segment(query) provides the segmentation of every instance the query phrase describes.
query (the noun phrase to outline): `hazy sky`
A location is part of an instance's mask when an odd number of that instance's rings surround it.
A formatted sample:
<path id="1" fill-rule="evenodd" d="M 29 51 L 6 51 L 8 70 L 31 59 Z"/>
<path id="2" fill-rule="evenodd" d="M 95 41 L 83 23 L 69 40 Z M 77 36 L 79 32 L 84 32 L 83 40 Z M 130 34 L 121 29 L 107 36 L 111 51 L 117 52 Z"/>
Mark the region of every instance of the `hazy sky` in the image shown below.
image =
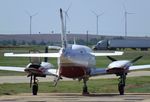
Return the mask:
<path id="1" fill-rule="evenodd" d="M 91 12 L 93 11 L 97 13 L 98 14 L 104 13 L 103 15 L 99 17 L 99 34 L 108 35 L 124 35 L 124 14 L 125 10 L 123 6 L 123 3 L 125 6 L 127 11 L 131 13 L 136 13 L 128 15 L 128 35 L 143 36 L 150 36 L 150 0 L 0 0 L 0 34 L 13 33 L 29 33 L 29 17 L 26 12 L 28 12 L 32 15 L 38 12 L 38 15 L 34 16 L 32 22 L 32 33 L 39 33 L 37 32 L 45 33 L 49 33 L 53 30 L 54 32 L 59 33 L 61 32 L 59 9 L 62 8 L 63 10 L 67 10 L 67 9 L 71 4 L 71 6 L 68 12 L 69 18 L 67 21 L 67 29 L 72 33 L 85 33 L 88 29 L 89 33 L 97 34 L 96 33 L 96 16 Z"/>

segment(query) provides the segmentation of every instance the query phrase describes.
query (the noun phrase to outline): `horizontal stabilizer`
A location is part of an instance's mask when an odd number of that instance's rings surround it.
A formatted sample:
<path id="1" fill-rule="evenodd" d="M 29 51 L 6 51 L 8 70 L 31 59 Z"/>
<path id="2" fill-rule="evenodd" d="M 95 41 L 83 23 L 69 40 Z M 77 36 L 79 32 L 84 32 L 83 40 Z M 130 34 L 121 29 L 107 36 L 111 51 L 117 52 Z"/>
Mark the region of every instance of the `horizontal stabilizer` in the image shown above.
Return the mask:
<path id="1" fill-rule="evenodd" d="M 49 49 L 60 50 L 62 48 L 59 46 L 48 46 Z"/>
<path id="2" fill-rule="evenodd" d="M 0 66 L 0 70 L 13 71 L 21 72 L 25 72 L 24 69 L 26 68 L 21 67 L 17 67 L 5 66 Z"/>
<path id="3" fill-rule="evenodd" d="M 108 53 L 91 53 L 92 55 L 99 56 L 112 56 L 123 55 L 124 52 L 118 51 L 114 51 L 116 52 Z"/>
<path id="4" fill-rule="evenodd" d="M 20 54 L 8 53 L 4 53 L 4 56 L 9 57 L 54 57 L 55 58 L 60 57 L 60 54 L 58 53 L 32 53 Z"/>

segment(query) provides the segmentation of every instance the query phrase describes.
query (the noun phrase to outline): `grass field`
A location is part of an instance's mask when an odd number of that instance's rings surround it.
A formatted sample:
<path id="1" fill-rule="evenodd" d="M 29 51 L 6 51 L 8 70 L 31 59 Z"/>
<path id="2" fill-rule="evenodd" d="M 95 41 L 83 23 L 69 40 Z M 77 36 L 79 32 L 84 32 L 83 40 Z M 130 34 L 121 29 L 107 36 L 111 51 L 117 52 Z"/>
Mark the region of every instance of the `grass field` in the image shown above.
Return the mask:
<path id="1" fill-rule="evenodd" d="M 0 66 L 18 66 L 25 67 L 29 62 L 29 58 L 15 58 L 3 57 L 3 53 L 6 52 L 15 52 L 19 53 L 28 52 L 33 49 L 37 49 L 39 48 L 40 52 L 44 52 L 44 47 L 34 47 L 35 48 L 27 47 L 23 48 L 0 48 Z M 72 93 L 77 92 L 82 92 L 82 82 L 74 81 L 69 82 L 61 81 L 60 81 L 57 87 L 53 87 L 52 84 L 53 83 L 39 83 L 39 92 L 47 92 L 45 93 L 52 92 L 68 92 Z M 118 80 L 116 79 L 99 79 L 95 80 L 92 80 L 88 81 L 89 91 L 93 93 L 103 93 L 118 92 L 117 89 Z M 141 93 L 150 93 L 150 77 L 136 77 L 134 78 L 128 78 L 127 81 L 126 92 Z M 13 94 L 25 92 L 30 93 L 31 91 L 30 87 L 29 89 L 29 84 L 26 83 L 22 84 L 23 83 L 17 84 L 10 84 L 4 83 L 6 84 L 0 84 L 0 95 L 7 94 Z M 124 55 L 122 56 L 115 56 L 113 57 L 119 60 L 124 59 L 134 59 L 134 58 L 142 55 L 144 57 L 137 62 L 134 64 L 150 64 L 150 52 L 148 51 L 125 51 Z M 96 61 L 96 66 L 99 67 L 106 68 L 107 66 L 111 61 L 109 60 L 105 57 L 96 57 L 97 63 Z M 0 71 L 0 76 L 4 76 L 9 75 L 7 76 L 16 75 L 25 75 L 25 73 L 21 73 L 8 71 Z M 57 59 L 55 58 L 49 58 L 49 62 L 55 65 L 56 69 L 57 67 Z"/>
<path id="2" fill-rule="evenodd" d="M 60 81 L 56 87 L 54 87 L 53 88 L 52 83 L 39 83 L 39 92 L 46 93 L 82 93 L 82 88 L 83 84 L 82 82 L 74 81 Z M 117 87 L 118 83 L 118 80 L 116 79 L 98 79 L 94 80 L 89 80 L 88 83 L 89 91 L 92 93 L 118 93 Z M 150 77 L 134 77 L 130 78 L 127 78 L 127 83 L 125 90 L 125 92 L 130 93 L 150 93 Z M 0 84 L 0 95 L 8 95 L 22 93 L 31 93 L 31 88 L 30 90 L 29 84 L 25 83 L 14 84 L 10 84 L 4 83 L 6 84 Z"/>

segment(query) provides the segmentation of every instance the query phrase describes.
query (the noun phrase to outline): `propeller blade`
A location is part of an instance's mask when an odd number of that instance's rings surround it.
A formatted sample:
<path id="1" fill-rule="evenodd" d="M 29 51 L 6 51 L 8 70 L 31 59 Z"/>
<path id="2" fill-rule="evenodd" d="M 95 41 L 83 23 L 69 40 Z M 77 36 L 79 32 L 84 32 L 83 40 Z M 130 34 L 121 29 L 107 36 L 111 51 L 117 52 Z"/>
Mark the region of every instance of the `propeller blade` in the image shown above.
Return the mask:
<path id="1" fill-rule="evenodd" d="M 133 63 L 134 63 L 143 57 L 144 56 L 140 56 L 136 58 L 131 61 Z"/>
<path id="2" fill-rule="evenodd" d="M 46 45 L 45 49 L 45 53 L 48 53 L 48 47 Z M 48 62 L 48 57 L 45 57 L 44 60 L 44 62 Z"/>
<path id="3" fill-rule="evenodd" d="M 109 56 L 106 57 L 113 62 L 113 61 L 117 61 L 117 60 Z"/>

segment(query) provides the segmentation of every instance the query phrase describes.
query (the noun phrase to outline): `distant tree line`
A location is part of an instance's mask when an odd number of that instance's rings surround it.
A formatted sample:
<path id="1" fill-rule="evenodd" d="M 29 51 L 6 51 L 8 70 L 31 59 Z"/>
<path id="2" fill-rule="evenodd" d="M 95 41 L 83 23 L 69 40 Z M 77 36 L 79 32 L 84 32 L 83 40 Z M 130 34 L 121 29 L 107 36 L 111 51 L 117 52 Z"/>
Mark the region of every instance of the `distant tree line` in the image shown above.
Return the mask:
<path id="1" fill-rule="evenodd" d="M 24 41 L 10 40 L 0 40 L 0 46 L 11 46 L 24 45 L 51 45 L 55 44 L 52 42 L 46 42 L 43 40 L 39 42 L 35 41 L 37 40 L 31 40 L 33 41 L 29 42 L 22 40 Z"/>
<path id="2" fill-rule="evenodd" d="M 61 45 L 61 44 L 60 40 L 59 42 L 50 42 L 52 41 L 47 42 L 43 40 L 37 42 L 36 40 L 33 40 L 29 42 L 24 40 L 22 41 L 18 41 L 14 39 L 12 40 L 0 40 L 0 46 L 11 46 L 26 45 Z M 76 42 L 76 44 L 86 45 L 90 45 L 88 46 L 93 45 L 94 45 L 99 41 L 105 39 L 105 37 L 103 36 L 100 38 L 93 38 L 85 40 L 81 39 L 77 39 Z M 72 40 L 67 41 L 71 44 L 72 44 L 75 42 Z M 119 39 L 123 39 L 121 38 L 116 38 Z"/>

